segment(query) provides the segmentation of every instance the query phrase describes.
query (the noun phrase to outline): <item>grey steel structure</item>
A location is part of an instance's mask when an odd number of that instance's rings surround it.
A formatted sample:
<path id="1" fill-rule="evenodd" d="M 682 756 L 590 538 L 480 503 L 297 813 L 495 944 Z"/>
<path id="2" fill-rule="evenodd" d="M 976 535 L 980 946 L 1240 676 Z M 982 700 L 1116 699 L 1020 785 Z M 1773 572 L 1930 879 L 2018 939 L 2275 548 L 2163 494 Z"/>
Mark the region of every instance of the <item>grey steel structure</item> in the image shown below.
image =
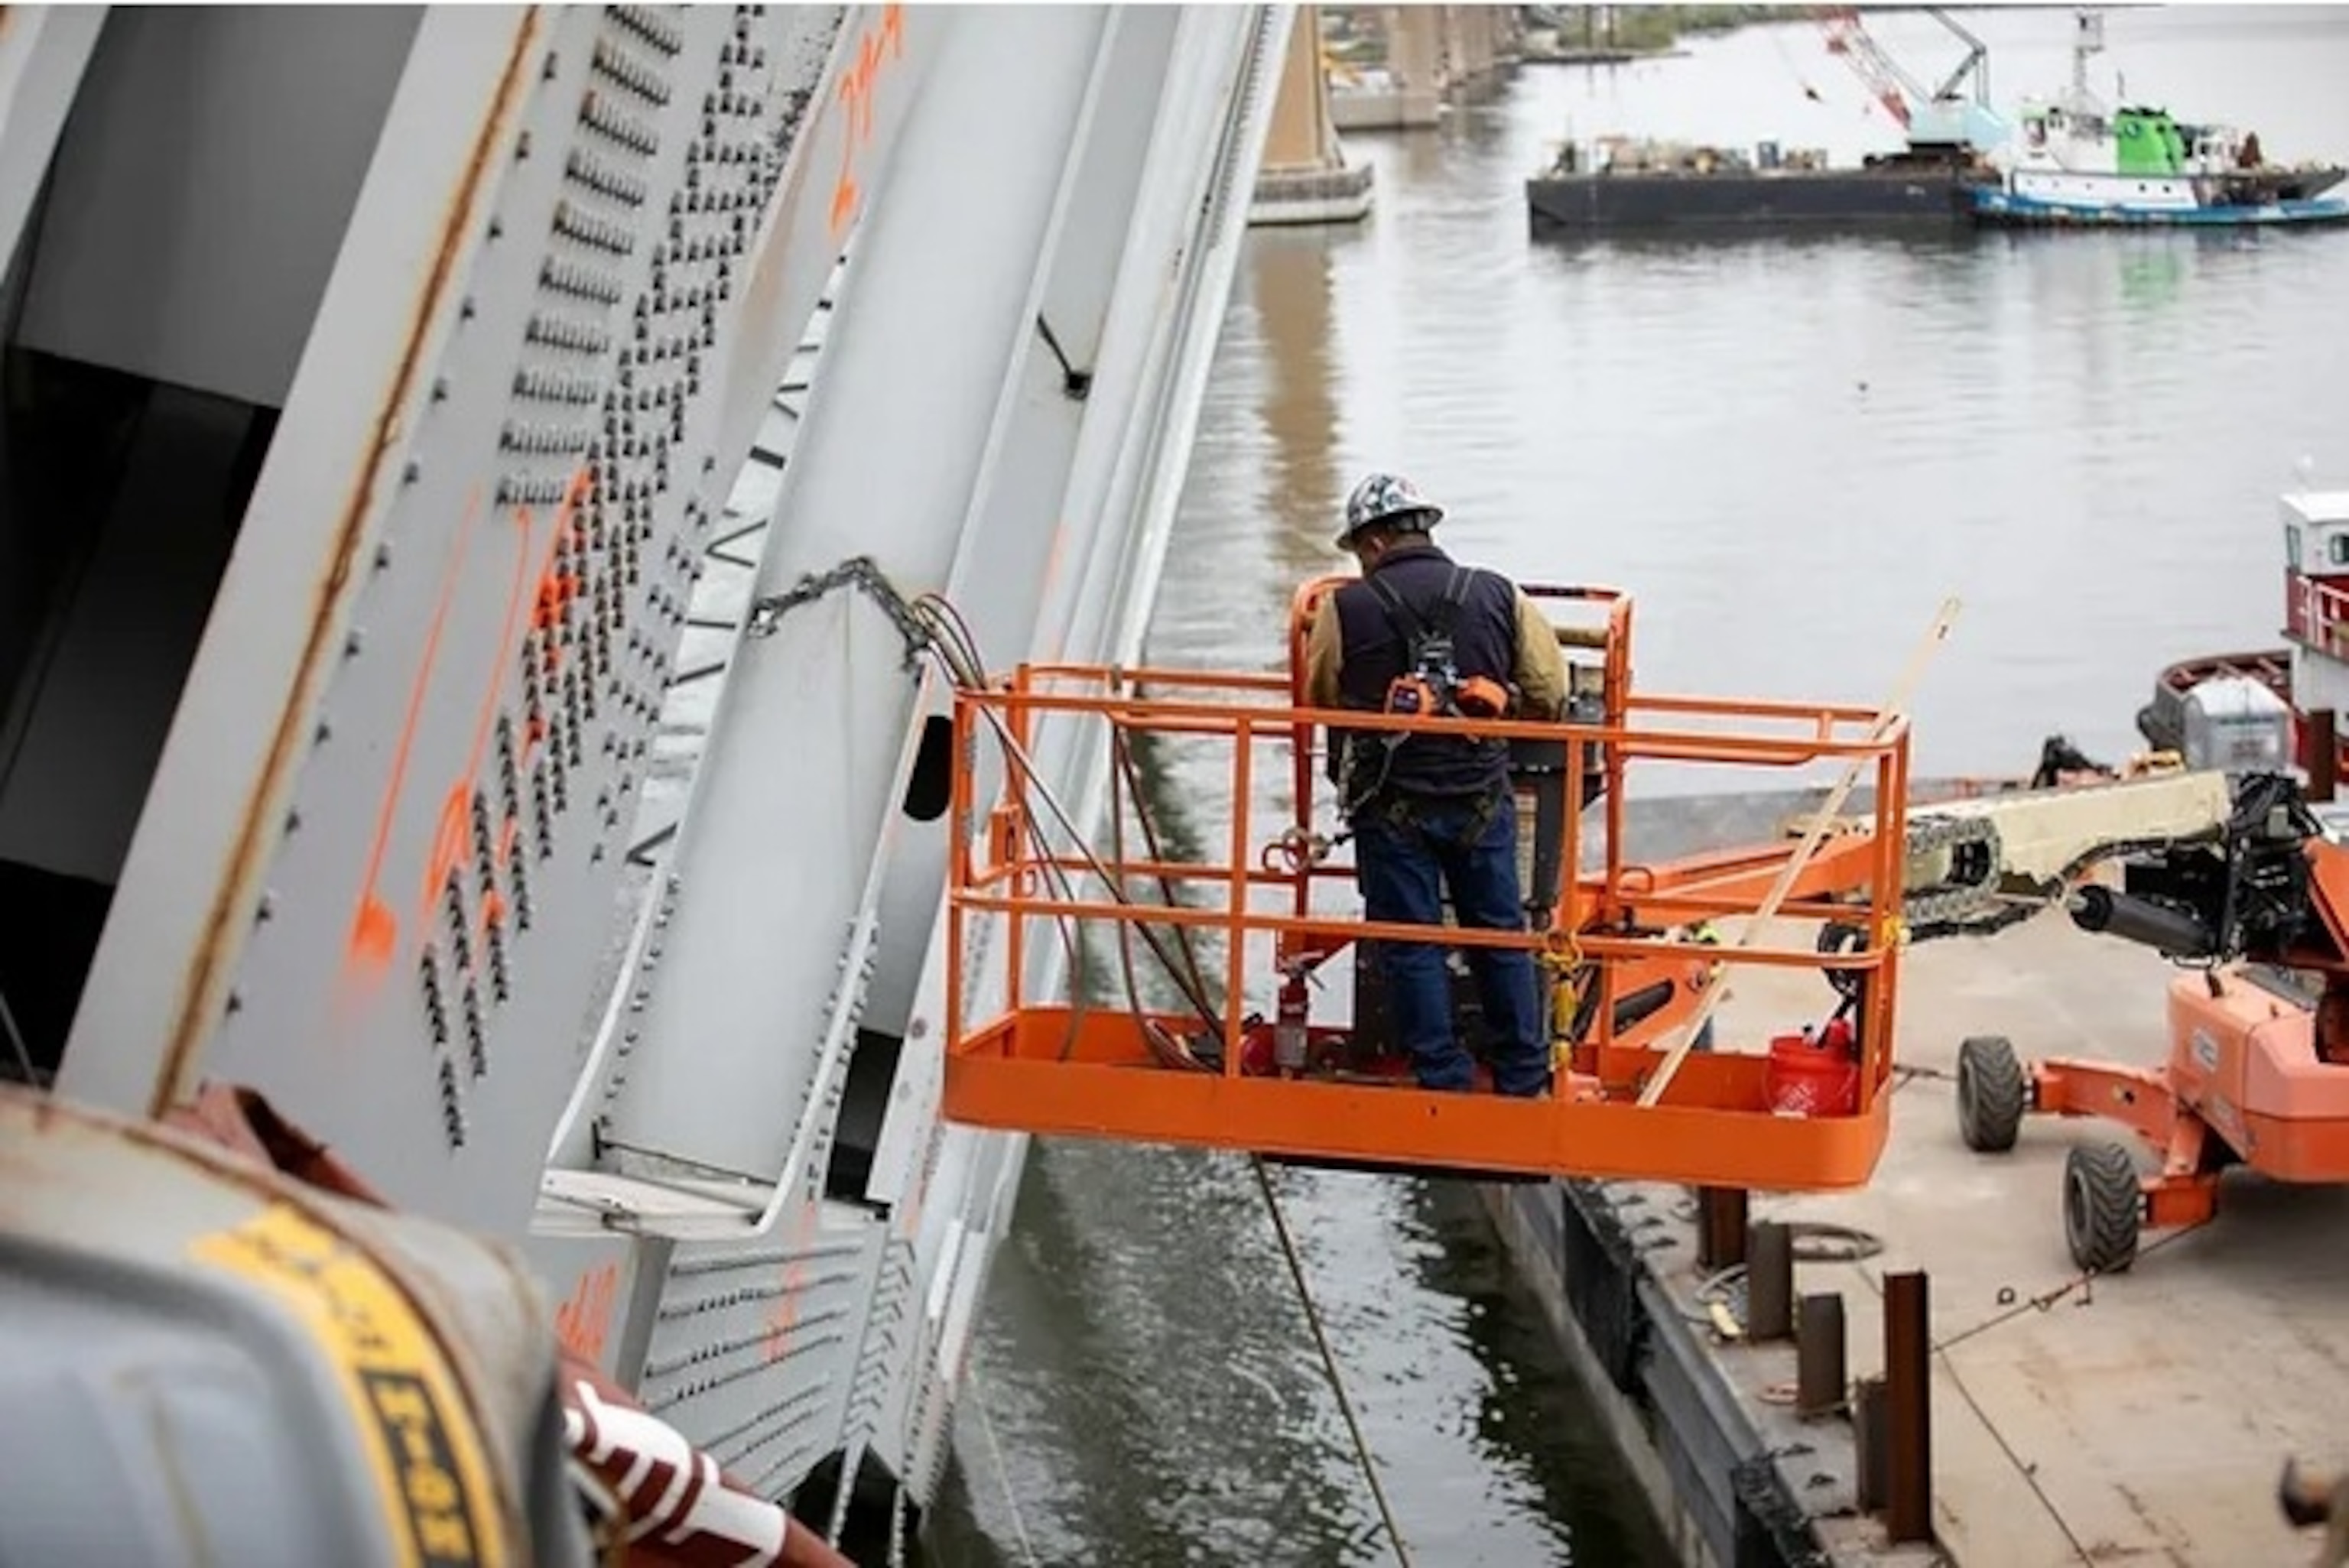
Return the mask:
<path id="1" fill-rule="evenodd" d="M 896 1477 L 916 1503 L 935 1489 L 970 1321 L 1014 1194 L 1025 1140 L 938 1121 L 946 821 L 933 808 L 946 690 L 910 650 L 892 594 L 938 590 L 968 615 L 988 658 L 1132 659 L 1154 592 L 1289 26 L 1282 8 L 736 6 L 0 10 L 0 318 L 8 354 L 0 444 L 0 892 L 47 901 L 41 960 L 0 969 L 11 1057 L 73 1099 L 150 1114 L 206 1078 L 254 1084 L 405 1204 L 524 1244 L 571 1339 L 747 1480 L 784 1496 L 827 1458 Z M 1099 763 L 1042 739 L 1037 757 L 1081 820 L 1099 807 Z"/>

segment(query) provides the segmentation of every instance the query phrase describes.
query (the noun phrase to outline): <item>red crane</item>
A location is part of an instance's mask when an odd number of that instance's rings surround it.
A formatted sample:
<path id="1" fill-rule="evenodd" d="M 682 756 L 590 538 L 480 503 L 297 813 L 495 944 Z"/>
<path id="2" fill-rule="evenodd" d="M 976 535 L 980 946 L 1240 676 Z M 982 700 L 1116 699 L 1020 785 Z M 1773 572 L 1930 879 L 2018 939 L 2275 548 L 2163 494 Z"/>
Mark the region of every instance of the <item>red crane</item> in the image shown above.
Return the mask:
<path id="1" fill-rule="evenodd" d="M 1813 11 L 1826 36 L 1827 52 L 1843 57 L 1868 87 L 1877 101 L 1904 130 L 1910 126 L 1912 115 L 1908 95 L 1924 96 L 1921 89 L 1894 65 L 1866 30 L 1856 7 L 1818 6 Z"/>

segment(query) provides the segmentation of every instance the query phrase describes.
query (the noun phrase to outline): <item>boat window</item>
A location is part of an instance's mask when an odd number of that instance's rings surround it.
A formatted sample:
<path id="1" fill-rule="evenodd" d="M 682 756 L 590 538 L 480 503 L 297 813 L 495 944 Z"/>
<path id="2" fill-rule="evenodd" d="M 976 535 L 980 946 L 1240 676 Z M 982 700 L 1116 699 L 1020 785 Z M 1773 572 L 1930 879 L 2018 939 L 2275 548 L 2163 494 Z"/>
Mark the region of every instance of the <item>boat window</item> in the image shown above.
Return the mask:
<path id="1" fill-rule="evenodd" d="M 2335 566 L 2349 566 L 2349 531 L 2334 531 L 2326 535 L 2326 554 L 2329 564 Z"/>
<path id="2" fill-rule="evenodd" d="M 2289 525 L 2286 530 L 2287 563 L 2288 569 L 2295 572 L 2302 569 L 2302 530 L 2296 525 Z"/>

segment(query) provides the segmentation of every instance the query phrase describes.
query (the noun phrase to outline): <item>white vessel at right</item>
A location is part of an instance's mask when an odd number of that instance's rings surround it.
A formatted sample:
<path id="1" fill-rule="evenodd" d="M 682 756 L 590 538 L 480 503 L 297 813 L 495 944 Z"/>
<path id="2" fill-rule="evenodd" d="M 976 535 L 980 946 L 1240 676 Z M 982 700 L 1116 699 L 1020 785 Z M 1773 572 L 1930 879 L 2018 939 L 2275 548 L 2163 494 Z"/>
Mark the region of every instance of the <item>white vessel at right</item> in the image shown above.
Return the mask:
<path id="1" fill-rule="evenodd" d="M 2229 124 L 2183 121 L 2163 108 L 2124 103 L 2110 107 L 2088 84 L 2087 58 L 2104 48 L 2102 15 L 2084 11 L 2076 18 L 2071 83 L 2054 98 L 2025 98 L 2016 113 L 2014 133 L 1992 158 L 1998 180 L 1968 189 L 1975 222 L 1989 226 L 2236 226 L 2338 222 L 2349 219 L 2349 200 L 2328 194 L 2349 172 L 2334 164 L 2277 165 L 2268 161 L 2257 134 Z"/>

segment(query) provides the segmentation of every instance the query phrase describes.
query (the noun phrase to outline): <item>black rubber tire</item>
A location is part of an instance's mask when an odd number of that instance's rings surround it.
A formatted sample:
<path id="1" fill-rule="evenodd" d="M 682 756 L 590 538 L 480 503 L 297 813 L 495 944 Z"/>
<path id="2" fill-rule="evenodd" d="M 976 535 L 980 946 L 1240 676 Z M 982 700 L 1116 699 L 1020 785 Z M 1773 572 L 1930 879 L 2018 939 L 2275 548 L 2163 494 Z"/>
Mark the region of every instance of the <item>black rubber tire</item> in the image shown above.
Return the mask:
<path id="1" fill-rule="evenodd" d="M 2137 1165 L 2130 1148 L 2116 1141 L 2075 1145 L 2067 1155 L 2064 1174 L 2064 1215 L 2067 1244 L 2075 1264 L 2085 1273 L 2106 1274 L 2126 1272 L 2136 1257 L 2143 1212 L 2143 1198 Z"/>
<path id="2" fill-rule="evenodd" d="M 1970 1037 L 1961 1043 L 1957 1058 L 1956 1105 L 1961 1134 L 1968 1148 L 1978 1152 L 2004 1152 L 2013 1149 L 2027 1106 L 2029 1095 L 2027 1078 L 2010 1041 L 2003 1036 Z"/>
<path id="3" fill-rule="evenodd" d="M 1866 931 L 1864 926 L 1831 922 L 1822 926 L 1816 940 L 1816 948 L 1822 954 L 1836 955 L 1865 947 Z M 1868 972 L 1841 968 L 1831 968 L 1822 971 L 1832 988 L 1844 999 L 1863 1003 Z"/>

